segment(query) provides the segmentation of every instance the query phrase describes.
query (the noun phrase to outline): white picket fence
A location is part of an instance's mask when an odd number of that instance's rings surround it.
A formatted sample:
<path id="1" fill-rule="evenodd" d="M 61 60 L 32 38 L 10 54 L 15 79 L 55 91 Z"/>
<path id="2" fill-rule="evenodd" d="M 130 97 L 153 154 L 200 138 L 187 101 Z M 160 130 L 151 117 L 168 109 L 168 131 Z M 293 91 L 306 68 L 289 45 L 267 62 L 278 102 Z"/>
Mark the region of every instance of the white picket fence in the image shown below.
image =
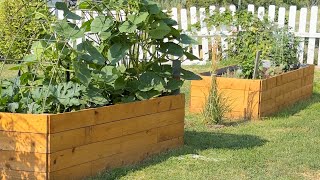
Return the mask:
<path id="1" fill-rule="evenodd" d="M 290 27 L 291 31 L 295 33 L 296 36 L 301 38 L 301 41 L 299 45 L 299 58 L 300 62 L 311 64 L 316 64 L 320 67 L 320 49 L 318 48 L 320 44 L 316 46 L 316 39 L 320 39 L 320 33 L 317 32 L 318 12 L 318 7 L 314 6 L 310 9 L 302 8 L 298 11 L 296 6 L 290 6 L 288 16 L 286 16 L 287 9 L 283 7 L 278 8 L 274 5 L 270 5 L 267 10 L 263 7 L 255 7 L 254 5 L 250 4 L 247 9 L 254 14 L 256 14 L 260 18 L 267 16 L 269 20 L 275 23 L 280 27 L 287 25 Z M 235 5 L 230 5 L 228 8 L 222 7 L 211 6 L 208 8 L 200 8 L 192 7 L 189 9 L 183 9 L 173 8 L 168 11 L 171 15 L 172 18 L 178 22 L 178 26 L 176 28 L 180 29 L 185 33 L 190 34 L 202 44 L 198 45 L 193 45 L 191 49 L 193 54 L 198 57 L 201 57 L 202 61 L 194 61 L 184 60 L 183 64 L 187 65 L 194 64 L 206 64 L 210 59 L 211 48 L 214 43 L 214 37 L 221 36 L 221 46 L 223 50 L 229 47 L 226 41 L 226 37 L 229 33 L 230 27 L 223 26 L 219 29 L 215 27 L 207 27 L 206 23 L 203 21 L 208 15 L 212 15 L 215 11 L 222 12 L 228 9 L 235 13 L 236 9 Z M 55 13 L 59 19 L 63 18 L 63 11 L 56 11 Z M 199 30 L 191 27 L 198 22 L 200 22 L 201 29 Z M 75 11 L 78 15 L 86 17 L 85 13 L 81 11 Z M 316 52 L 319 58 L 315 59 L 315 54 Z M 80 38 L 77 42 L 78 43 L 82 42 Z M 81 22 L 76 22 L 80 25 L 81 25 Z M 95 16 L 96 12 L 92 14 Z"/>

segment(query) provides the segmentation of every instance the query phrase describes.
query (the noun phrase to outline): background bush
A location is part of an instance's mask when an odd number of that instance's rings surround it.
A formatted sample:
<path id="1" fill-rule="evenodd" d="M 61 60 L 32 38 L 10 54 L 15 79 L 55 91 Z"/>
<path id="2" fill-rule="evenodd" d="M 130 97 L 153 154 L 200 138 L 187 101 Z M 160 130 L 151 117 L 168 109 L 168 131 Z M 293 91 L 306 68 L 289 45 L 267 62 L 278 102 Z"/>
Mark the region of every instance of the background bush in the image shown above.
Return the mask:
<path id="1" fill-rule="evenodd" d="M 13 59 L 20 59 L 30 50 L 29 43 L 30 39 L 36 39 L 41 38 L 44 32 L 44 29 L 48 28 L 50 24 L 48 23 L 47 19 L 49 11 L 46 6 L 46 2 L 42 0 L 0 0 L 0 55 L 2 58 Z"/>

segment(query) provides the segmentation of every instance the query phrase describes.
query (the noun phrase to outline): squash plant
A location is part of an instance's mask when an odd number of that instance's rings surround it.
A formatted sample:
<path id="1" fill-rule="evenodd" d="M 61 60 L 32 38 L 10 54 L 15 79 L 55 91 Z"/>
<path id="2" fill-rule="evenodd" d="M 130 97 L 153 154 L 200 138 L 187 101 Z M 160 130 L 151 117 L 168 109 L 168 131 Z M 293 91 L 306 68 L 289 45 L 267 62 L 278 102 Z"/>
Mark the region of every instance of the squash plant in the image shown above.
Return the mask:
<path id="1" fill-rule="evenodd" d="M 184 80 L 198 78 L 194 73 L 181 68 L 181 79 L 172 78 L 172 66 L 167 64 L 172 60 L 178 60 L 185 55 L 189 60 L 198 59 L 179 44 L 186 44 L 197 43 L 192 39 L 173 27 L 178 24 L 161 10 L 156 3 L 148 0 L 107 0 L 97 3 L 86 0 L 78 3 L 78 8 L 85 14 L 85 18 L 78 15 L 68 8 L 66 4 L 60 2 L 56 3 L 56 9 L 63 11 L 64 18 L 53 23 L 52 29 L 48 31 L 45 39 L 34 41 L 29 55 L 25 56 L 22 63 L 13 68 L 21 70 L 21 75 L 12 80 L 5 80 L 1 82 L 1 88 L 0 111 L 28 113 L 55 113 L 72 111 L 87 108 L 148 99 L 160 96 L 169 95 L 174 91 L 182 86 Z M 115 16 L 112 10 L 120 11 L 125 14 L 126 18 Z M 81 43 L 69 43 L 78 39 L 82 39 Z M 80 28 L 75 22 L 83 21 Z M 96 14 L 94 18 L 92 11 Z"/>

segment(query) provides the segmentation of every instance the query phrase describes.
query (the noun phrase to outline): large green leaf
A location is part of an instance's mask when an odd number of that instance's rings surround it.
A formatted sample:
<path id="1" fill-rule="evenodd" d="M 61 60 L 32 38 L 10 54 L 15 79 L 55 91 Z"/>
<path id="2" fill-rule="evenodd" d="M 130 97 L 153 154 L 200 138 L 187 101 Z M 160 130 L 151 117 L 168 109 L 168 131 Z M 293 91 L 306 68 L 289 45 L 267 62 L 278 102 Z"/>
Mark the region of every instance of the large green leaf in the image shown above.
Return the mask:
<path id="1" fill-rule="evenodd" d="M 147 18 L 149 14 L 148 12 L 142 12 L 137 15 L 136 14 L 128 15 L 128 20 L 134 24 L 136 25 L 141 23 L 145 21 Z"/>
<path id="2" fill-rule="evenodd" d="M 81 61 L 75 61 L 77 60 L 73 61 L 73 65 L 76 77 L 80 80 L 80 82 L 86 86 L 88 86 L 91 81 L 91 74 L 90 69 L 89 69 L 87 64 Z"/>
<path id="3" fill-rule="evenodd" d="M 181 34 L 179 38 L 179 41 L 183 44 L 198 44 L 198 42 L 187 35 L 185 34 Z"/>
<path id="4" fill-rule="evenodd" d="M 128 52 L 129 47 L 126 45 L 122 43 L 116 43 L 112 45 L 108 51 L 108 60 L 112 63 L 110 64 L 114 65 L 120 61 L 121 59 L 125 57 L 127 50 Z"/>
<path id="5" fill-rule="evenodd" d="M 151 38 L 156 39 L 163 39 L 166 35 L 170 33 L 171 29 L 165 22 L 161 21 L 157 21 L 152 24 L 152 28 L 149 32 L 149 33 L 151 37 Z"/>
<path id="6" fill-rule="evenodd" d="M 140 79 L 139 77 L 140 83 L 139 87 L 138 87 L 140 91 L 149 91 L 153 89 L 159 91 L 165 90 L 164 89 L 165 82 L 164 79 L 155 73 L 153 72 L 146 72 L 142 74 L 141 73 Z"/>
<path id="7" fill-rule="evenodd" d="M 131 33 L 135 32 L 135 31 L 137 28 L 138 27 L 134 24 L 128 21 L 125 21 L 124 23 L 120 25 L 119 30 L 120 32 Z"/>
<path id="8" fill-rule="evenodd" d="M 150 14 L 157 14 L 161 12 L 161 11 L 160 7 L 156 4 L 151 4 L 147 6 L 148 10 Z"/>
<path id="9" fill-rule="evenodd" d="M 55 7 L 56 5 L 56 9 L 61 10 L 64 12 L 64 17 L 67 19 L 80 20 L 81 18 L 80 16 L 70 11 L 66 4 L 67 3 L 61 2 L 56 2 Z"/>
<path id="10" fill-rule="evenodd" d="M 184 54 L 187 58 L 189 60 L 198 60 L 201 59 L 192 54 L 188 52 L 184 52 Z"/>
<path id="11" fill-rule="evenodd" d="M 91 86 L 89 86 L 86 93 L 85 94 L 89 99 L 89 101 L 95 104 L 100 105 L 105 105 L 109 103 L 109 100 L 102 95 L 101 90 L 95 87 Z"/>
<path id="12" fill-rule="evenodd" d="M 160 48 L 160 52 L 165 53 L 163 54 L 168 54 L 180 57 L 183 56 L 184 52 L 182 47 L 179 45 L 172 42 L 169 42 L 161 44 Z"/>
<path id="13" fill-rule="evenodd" d="M 86 41 L 84 41 L 77 46 L 77 50 L 83 53 L 79 57 L 80 60 L 86 60 L 88 62 L 93 63 L 99 65 L 105 65 L 106 60 L 105 60 L 104 56 L 100 53 L 98 49 L 91 44 L 90 42 Z"/>
<path id="14" fill-rule="evenodd" d="M 19 103 L 15 102 L 13 103 L 9 103 L 8 106 L 8 111 L 13 113 L 17 112 L 16 111 L 19 107 Z"/>
<path id="15" fill-rule="evenodd" d="M 54 28 L 56 33 L 61 36 L 68 39 L 75 40 L 79 38 L 83 38 L 84 36 L 85 29 L 81 29 L 74 24 L 69 22 L 66 20 L 60 20 L 55 24 L 55 28 Z"/>
<path id="16" fill-rule="evenodd" d="M 181 78 L 185 80 L 201 80 L 202 78 L 198 75 L 188 70 L 182 69 L 181 70 Z"/>
<path id="17" fill-rule="evenodd" d="M 172 91 L 178 89 L 182 87 L 183 83 L 183 81 L 181 80 L 179 80 L 171 78 L 167 83 L 166 87 L 165 88 Z"/>
<path id="18" fill-rule="evenodd" d="M 144 100 L 149 99 L 160 96 L 161 94 L 161 92 L 156 90 L 152 90 L 148 91 L 144 92 L 146 91 L 139 91 L 136 93 L 136 97 L 140 100 Z"/>
<path id="19" fill-rule="evenodd" d="M 112 26 L 113 22 L 113 21 L 105 16 L 98 16 L 92 21 L 91 26 L 91 32 L 93 33 L 97 33 L 102 32 L 107 30 Z"/>

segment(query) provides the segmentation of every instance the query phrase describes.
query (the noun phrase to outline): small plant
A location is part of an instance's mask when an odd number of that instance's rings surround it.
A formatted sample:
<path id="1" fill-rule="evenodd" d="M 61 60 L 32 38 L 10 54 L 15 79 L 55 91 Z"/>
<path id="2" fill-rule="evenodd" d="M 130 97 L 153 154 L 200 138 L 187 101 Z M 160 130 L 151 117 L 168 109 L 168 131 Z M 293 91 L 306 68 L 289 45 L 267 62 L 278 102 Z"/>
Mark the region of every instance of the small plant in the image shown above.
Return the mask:
<path id="1" fill-rule="evenodd" d="M 215 74 L 211 75 L 211 85 L 208 96 L 203 109 L 202 113 L 204 117 L 204 122 L 207 124 L 222 124 L 224 119 L 226 115 L 230 110 L 230 108 L 227 102 L 228 102 L 225 96 L 223 96 L 223 93 L 218 90 L 217 85 Z"/>
<path id="2" fill-rule="evenodd" d="M 204 106 L 202 113 L 204 117 L 204 122 L 207 124 L 222 124 L 227 112 L 229 112 L 230 109 L 227 100 L 225 96 L 223 96 L 222 92 L 218 90 L 217 86 L 216 75 L 215 73 L 217 68 L 217 64 L 221 58 L 221 53 L 216 52 L 214 55 L 216 57 L 214 62 L 212 62 L 211 77 L 211 85 L 209 91 L 209 93 Z"/>

